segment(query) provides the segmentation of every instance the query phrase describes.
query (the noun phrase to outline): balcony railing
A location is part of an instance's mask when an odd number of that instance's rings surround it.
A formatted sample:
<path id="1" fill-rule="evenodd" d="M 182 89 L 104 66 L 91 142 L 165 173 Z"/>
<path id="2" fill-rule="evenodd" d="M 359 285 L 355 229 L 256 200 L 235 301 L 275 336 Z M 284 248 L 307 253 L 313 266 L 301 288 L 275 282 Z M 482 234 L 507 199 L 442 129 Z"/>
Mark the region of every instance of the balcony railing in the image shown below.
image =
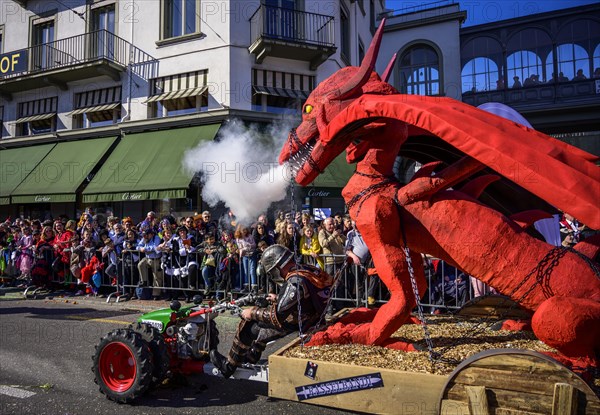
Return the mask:
<path id="1" fill-rule="evenodd" d="M 105 61 L 124 67 L 131 63 L 134 68 L 142 64 L 156 62 L 153 57 L 125 40 L 106 30 L 99 30 L 27 48 L 22 50 L 27 58 L 27 68 L 19 72 L 14 72 L 1 76 L 0 80 L 6 80 L 12 78 L 49 71 L 92 62 Z M 131 53 L 131 62 L 129 61 Z"/>
<path id="2" fill-rule="evenodd" d="M 265 39 L 280 40 L 286 42 L 299 43 L 327 47 L 334 47 L 334 18 L 331 16 L 312 13 L 286 8 L 263 5 L 262 4 L 250 18 L 251 26 L 251 41 L 255 42 L 260 39 Z"/>
<path id="3" fill-rule="evenodd" d="M 540 109 L 551 108 L 561 104 L 572 104 L 585 105 L 589 104 L 598 105 L 600 102 L 600 79 L 588 79 L 575 81 L 543 83 L 528 87 L 499 89 L 500 90 L 469 92 L 461 94 L 463 102 L 476 106 L 480 105 L 487 102 L 500 102 L 508 105 L 520 111 L 524 111 L 532 109 Z"/>

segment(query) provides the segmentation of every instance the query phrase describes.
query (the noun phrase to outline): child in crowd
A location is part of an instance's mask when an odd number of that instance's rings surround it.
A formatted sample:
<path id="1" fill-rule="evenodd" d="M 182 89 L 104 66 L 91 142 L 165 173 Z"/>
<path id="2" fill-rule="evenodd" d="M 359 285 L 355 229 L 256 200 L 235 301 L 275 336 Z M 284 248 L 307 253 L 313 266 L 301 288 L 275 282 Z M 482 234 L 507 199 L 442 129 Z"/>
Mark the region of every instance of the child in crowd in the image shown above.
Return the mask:
<path id="1" fill-rule="evenodd" d="M 302 231 L 304 233 L 300 239 L 300 253 L 302 256 L 302 262 L 306 264 L 317 266 L 324 270 L 324 265 L 323 260 L 320 255 L 323 252 L 317 236 L 311 224 L 305 226 Z"/>
<path id="2" fill-rule="evenodd" d="M 83 283 L 81 279 L 81 271 L 85 264 L 83 253 L 84 249 L 83 245 L 80 244 L 80 238 L 76 233 L 71 239 L 71 243 L 70 270 L 74 278 L 76 279 L 78 287 Z M 75 294 L 77 297 L 86 293 L 80 288 Z"/>
<path id="3" fill-rule="evenodd" d="M 234 288 L 240 289 L 242 286 L 238 286 L 239 280 L 239 255 L 237 245 L 232 240 L 226 243 L 226 255 L 220 263 L 219 267 L 218 286 L 219 296 L 221 291 L 230 292 Z"/>
<path id="4" fill-rule="evenodd" d="M 22 235 L 17 242 L 17 248 L 20 253 L 19 259 L 20 279 L 23 282 L 18 286 L 21 288 L 25 288 L 30 282 L 31 276 L 30 274 L 33 263 L 33 238 L 31 234 L 32 230 L 29 226 L 24 226 L 22 229 Z"/>

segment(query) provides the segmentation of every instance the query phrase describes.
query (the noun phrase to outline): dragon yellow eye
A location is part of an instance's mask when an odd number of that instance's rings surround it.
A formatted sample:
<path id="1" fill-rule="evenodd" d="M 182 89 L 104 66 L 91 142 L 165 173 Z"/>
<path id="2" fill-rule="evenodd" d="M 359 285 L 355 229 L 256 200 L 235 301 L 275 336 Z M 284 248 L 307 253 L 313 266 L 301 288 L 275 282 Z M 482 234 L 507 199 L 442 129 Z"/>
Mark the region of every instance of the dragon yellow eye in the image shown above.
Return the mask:
<path id="1" fill-rule="evenodd" d="M 304 106 L 304 111 L 306 114 L 310 114 L 312 112 L 313 108 L 313 106 L 309 104 Z"/>

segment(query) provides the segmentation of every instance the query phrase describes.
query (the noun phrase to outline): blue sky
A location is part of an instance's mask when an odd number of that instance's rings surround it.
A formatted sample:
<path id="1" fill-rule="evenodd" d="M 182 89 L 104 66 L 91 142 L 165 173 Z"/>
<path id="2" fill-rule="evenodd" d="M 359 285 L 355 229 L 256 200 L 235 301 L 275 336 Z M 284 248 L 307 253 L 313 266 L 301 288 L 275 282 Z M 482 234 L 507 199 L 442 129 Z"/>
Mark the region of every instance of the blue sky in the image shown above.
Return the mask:
<path id="1" fill-rule="evenodd" d="M 463 26 L 468 26 L 486 23 L 550 11 L 555 10 L 597 3 L 599 0 L 500 0 L 493 1 L 489 0 L 470 0 L 460 1 L 456 0 L 455 3 L 461 4 L 461 9 L 467 11 L 467 20 Z M 386 7 L 393 10 L 409 7 L 420 9 L 424 6 L 435 1 L 421 0 L 422 1 L 407 0 L 386 0 Z"/>

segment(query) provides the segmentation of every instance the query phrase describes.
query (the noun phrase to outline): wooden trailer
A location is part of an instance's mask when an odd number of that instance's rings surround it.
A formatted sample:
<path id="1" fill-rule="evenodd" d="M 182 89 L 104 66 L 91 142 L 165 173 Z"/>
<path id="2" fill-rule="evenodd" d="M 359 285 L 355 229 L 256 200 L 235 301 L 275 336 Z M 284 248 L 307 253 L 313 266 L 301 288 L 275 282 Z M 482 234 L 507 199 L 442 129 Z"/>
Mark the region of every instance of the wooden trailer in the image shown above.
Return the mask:
<path id="1" fill-rule="evenodd" d="M 332 362 L 324 358 L 317 360 L 307 358 L 289 357 L 311 353 L 286 353 L 299 345 L 300 340 L 296 339 L 269 356 L 269 396 L 277 398 L 372 414 L 417 415 L 441 414 L 446 415 L 600 415 L 600 400 L 592 388 L 579 376 L 552 358 L 539 352 L 506 348 L 482 351 L 464 360 L 448 375 L 406 371 Z M 488 314 L 490 310 L 498 307 L 498 299 L 490 298 L 469 305 L 463 314 L 474 315 Z M 513 308 L 510 317 L 517 317 L 521 312 Z"/>

